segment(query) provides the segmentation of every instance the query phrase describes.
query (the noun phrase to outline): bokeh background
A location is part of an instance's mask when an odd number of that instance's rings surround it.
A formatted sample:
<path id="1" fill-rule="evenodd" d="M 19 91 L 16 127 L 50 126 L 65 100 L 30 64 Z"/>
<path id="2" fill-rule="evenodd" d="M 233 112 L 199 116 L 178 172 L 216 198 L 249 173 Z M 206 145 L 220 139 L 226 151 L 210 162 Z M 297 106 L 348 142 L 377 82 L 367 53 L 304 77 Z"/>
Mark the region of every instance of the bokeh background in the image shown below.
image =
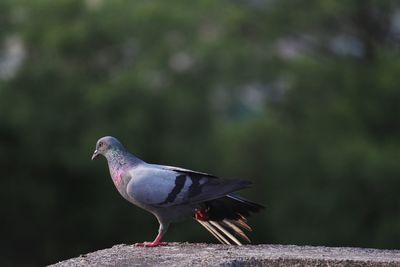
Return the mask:
<path id="1" fill-rule="evenodd" d="M 104 159 L 90 161 L 96 140 L 103 135 L 115 135 L 136 155 L 149 162 L 180 166 L 227 177 L 237 177 L 253 181 L 256 185 L 242 194 L 267 206 L 264 212 L 251 218 L 255 231 L 250 235 L 255 243 L 266 243 L 369 247 L 400 249 L 400 2 L 388 0 L 308 0 L 165 1 L 91 0 L 0 0 L 0 147 L 1 251 L 0 262 L 2 266 L 31 266 L 47 264 L 121 243 L 129 244 L 154 238 L 158 225 L 152 216 L 123 200 L 114 188 Z M 171 226 L 166 241 L 215 242 L 213 238 L 194 221 Z"/>

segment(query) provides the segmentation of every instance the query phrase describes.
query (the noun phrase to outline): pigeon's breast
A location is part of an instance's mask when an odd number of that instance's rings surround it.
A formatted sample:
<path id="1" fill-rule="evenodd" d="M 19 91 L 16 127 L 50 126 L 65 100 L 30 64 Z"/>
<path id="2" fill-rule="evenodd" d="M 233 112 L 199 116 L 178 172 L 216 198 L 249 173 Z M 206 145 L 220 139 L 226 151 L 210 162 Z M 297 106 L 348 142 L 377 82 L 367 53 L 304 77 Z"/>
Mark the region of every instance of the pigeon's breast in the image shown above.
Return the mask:
<path id="1" fill-rule="evenodd" d="M 126 188 L 131 178 L 128 172 L 125 171 L 121 169 L 117 169 L 119 170 L 111 171 L 111 176 L 114 184 L 119 193 L 126 199 L 128 199 L 128 196 L 126 192 Z"/>

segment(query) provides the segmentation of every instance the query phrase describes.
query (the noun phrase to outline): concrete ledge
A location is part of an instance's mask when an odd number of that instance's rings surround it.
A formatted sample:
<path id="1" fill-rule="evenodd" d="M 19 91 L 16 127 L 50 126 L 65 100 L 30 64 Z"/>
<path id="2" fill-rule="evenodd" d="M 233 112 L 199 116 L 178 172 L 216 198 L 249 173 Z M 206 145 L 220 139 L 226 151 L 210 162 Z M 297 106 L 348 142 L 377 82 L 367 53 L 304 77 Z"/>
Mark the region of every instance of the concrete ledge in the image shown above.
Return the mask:
<path id="1" fill-rule="evenodd" d="M 172 243 L 167 246 L 154 248 L 149 248 L 135 247 L 131 245 L 117 245 L 110 248 L 91 253 L 51 265 L 55 267 L 68 266 L 400 266 L 400 250 L 386 250 L 355 248 L 337 248 L 304 246 L 262 245 L 231 246 L 212 244 Z"/>

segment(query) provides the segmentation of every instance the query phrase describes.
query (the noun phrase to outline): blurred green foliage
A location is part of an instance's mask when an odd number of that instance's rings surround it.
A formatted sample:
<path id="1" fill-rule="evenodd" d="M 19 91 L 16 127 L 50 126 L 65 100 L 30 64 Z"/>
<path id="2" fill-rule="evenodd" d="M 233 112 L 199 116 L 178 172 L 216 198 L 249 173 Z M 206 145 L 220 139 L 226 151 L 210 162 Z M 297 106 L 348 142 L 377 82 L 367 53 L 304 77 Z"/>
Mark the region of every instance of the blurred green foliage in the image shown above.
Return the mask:
<path id="1" fill-rule="evenodd" d="M 152 216 L 123 200 L 114 189 L 104 160 L 91 162 L 90 157 L 97 139 L 105 135 L 117 136 L 134 154 L 149 162 L 180 166 L 228 177 L 241 177 L 254 181 L 256 186 L 242 194 L 268 206 L 265 211 L 250 220 L 256 231 L 250 237 L 257 243 L 269 243 L 400 248 L 400 138 L 400 59 L 399 55 L 400 29 L 400 5 L 398 1 L 359 0 L 347 1 L 320 0 L 316 1 L 270 0 L 232 1 L 142 1 L 68 0 L 50 1 L 2 0 L 0 4 L 0 164 L 2 171 L 0 190 L 2 217 L 1 233 L 3 245 L 0 261 L 2 266 L 27 266 L 47 264 L 119 243 L 130 243 L 153 239 L 158 225 Z M 167 241 L 215 242 L 198 224 L 191 222 L 172 226 L 166 237 Z M 23 58 L 14 71 L 9 71 L 12 58 Z"/>

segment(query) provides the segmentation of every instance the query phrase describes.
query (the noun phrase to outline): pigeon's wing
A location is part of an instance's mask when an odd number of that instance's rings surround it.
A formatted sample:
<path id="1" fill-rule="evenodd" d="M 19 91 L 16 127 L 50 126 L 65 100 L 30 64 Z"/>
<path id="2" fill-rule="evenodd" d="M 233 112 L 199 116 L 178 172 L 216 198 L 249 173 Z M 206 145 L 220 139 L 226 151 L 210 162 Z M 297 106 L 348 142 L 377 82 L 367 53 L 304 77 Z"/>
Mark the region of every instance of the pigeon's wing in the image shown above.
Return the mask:
<path id="1" fill-rule="evenodd" d="M 230 193 L 250 186 L 251 182 L 240 180 L 233 180 L 223 179 L 207 174 L 179 168 L 167 166 L 149 164 L 133 169 L 130 173 L 132 178 L 127 187 L 127 194 L 133 201 L 139 204 L 156 207 L 165 207 L 198 203 L 222 197 Z"/>
<path id="2" fill-rule="evenodd" d="M 163 165 L 152 164 L 153 166 L 164 169 L 187 174 L 190 175 L 198 175 L 213 178 L 218 178 L 217 176 L 210 174 L 202 172 L 195 171 L 179 167 L 178 167 Z"/>

